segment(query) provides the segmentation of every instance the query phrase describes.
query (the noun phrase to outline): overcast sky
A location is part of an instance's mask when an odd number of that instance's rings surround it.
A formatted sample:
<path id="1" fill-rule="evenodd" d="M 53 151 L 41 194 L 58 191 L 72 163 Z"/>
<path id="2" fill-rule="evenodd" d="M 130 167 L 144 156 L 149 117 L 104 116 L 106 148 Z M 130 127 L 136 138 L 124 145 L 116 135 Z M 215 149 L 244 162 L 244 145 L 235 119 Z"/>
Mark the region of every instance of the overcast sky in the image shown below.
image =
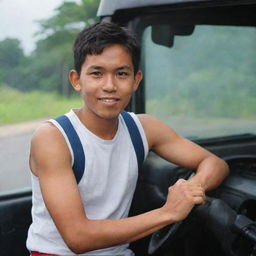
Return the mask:
<path id="1" fill-rule="evenodd" d="M 54 9 L 60 5 L 65 0 L 0 0 L 0 42 L 7 37 L 16 38 L 20 39 L 22 44 L 21 44 L 26 53 L 30 53 L 34 49 L 35 43 L 35 39 L 33 36 L 34 33 L 38 31 L 39 27 L 35 20 L 45 19 L 51 17 L 54 13 Z"/>

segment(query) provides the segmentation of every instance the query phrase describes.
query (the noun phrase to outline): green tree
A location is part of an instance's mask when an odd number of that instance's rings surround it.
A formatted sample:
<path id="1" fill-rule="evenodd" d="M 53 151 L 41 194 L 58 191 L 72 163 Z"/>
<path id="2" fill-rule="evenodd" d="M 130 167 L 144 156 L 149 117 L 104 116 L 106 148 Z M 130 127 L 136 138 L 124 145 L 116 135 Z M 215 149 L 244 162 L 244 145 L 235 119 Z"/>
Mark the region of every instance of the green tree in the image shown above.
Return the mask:
<path id="1" fill-rule="evenodd" d="M 52 17 L 46 20 L 40 20 L 41 30 L 36 34 L 42 38 L 38 40 L 36 49 L 31 57 L 33 65 L 32 70 L 37 74 L 36 76 L 41 78 L 36 83 L 38 88 L 42 90 L 54 90 L 66 95 L 70 94 L 70 88 L 68 80 L 68 70 L 73 67 L 72 58 L 72 47 L 75 36 L 82 28 L 92 23 L 96 22 L 96 12 L 99 4 L 99 0 L 83 0 L 79 3 L 71 2 L 63 2 L 56 10 L 56 14 Z"/>
<path id="2" fill-rule="evenodd" d="M 24 58 L 24 54 L 22 49 L 20 46 L 20 42 L 18 39 L 6 38 L 6 39 L 0 42 L 0 62 L 1 68 L 7 68 L 15 67 L 19 65 L 23 62 Z"/>
<path id="3" fill-rule="evenodd" d="M 55 15 L 49 19 L 45 20 L 39 21 L 41 26 L 41 30 L 38 34 L 49 36 L 49 34 L 55 34 L 60 31 L 65 31 L 82 26 L 88 25 L 96 21 L 96 14 L 100 0 L 81 0 L 80 4 L 71 1 L 67 1 L 60 5 L 56 10 L 56 15 Z"/>
<path id="4" fill-rule="evenodd" d="M 2 84 L 6 84 L 15 88 L 21 89 L 20 88 L 21 84 L 20 83 L 23 77 L 22 68 L 25 62 L 26 58 L 22 49 L 20 45 L 20 40 L 11 38 L 7 38 L 0 42 L 0 80 Z"/>
<path id="5" fill-rule="evenodd" d="M 25 56 L 21 47 L 19 39 L 6 39 L 0 43 L 0 82 L 23 91 L 28 91 L 37 89 L 47 91 L 57 91 L 65 95 L 69 95 L 71 91 L 68 80 L 68 70 L 72 68 L 72 47 L 75 35 L 84 27 L 97 21 L 96 12 L 99 4 L 99 0 L 81 0 L 79 4 L 73 1 L 64 1 L 55 11 L 55 15 L 48 19 L 39 21 L 41 28 L 37 35 L 40 39 L 37 41 L 36 48 L 30 56 Z"/>

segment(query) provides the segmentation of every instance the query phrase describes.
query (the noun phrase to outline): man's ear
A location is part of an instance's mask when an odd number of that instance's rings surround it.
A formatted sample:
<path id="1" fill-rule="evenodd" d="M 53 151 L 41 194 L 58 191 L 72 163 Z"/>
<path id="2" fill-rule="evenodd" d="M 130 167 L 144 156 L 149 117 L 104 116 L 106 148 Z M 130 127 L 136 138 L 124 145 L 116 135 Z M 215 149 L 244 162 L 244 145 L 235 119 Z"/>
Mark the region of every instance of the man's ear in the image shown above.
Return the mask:
<path id="1" fill-rule="evenodd" d="M 143 73 L 139 70 L 136 74 L 134 80 L 133 91 L 136 91 L 143 77 Z"/>
<path id="2" fill-rule="evenodd" d="M 80 78 L 80 77 L 76 70 L 70 70 L 69 75 L 69 80 L 71 84 L 75 91 L 79 92 L 81 91 Z"/>

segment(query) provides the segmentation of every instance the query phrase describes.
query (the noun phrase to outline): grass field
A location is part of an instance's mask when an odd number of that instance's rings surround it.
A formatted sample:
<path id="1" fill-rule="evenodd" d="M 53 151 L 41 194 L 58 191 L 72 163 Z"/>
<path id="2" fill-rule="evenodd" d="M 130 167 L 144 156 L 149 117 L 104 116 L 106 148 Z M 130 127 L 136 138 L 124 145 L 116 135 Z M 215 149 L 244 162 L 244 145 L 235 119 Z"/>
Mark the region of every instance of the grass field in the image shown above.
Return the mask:
<path id="1" fill-rule="evenodd" d="M 26 93 L 21 92 L 8 87 L 0 87 L 0 125 L 16 123 L 32 120 L 43 119 L 57 116 L 63 114 L 67 112 L 72 108 L 80 107 L 82 105 L 82 101 L 79 95 L 75 96 L 69 98 L 63 97 L 55 93 L 49 93 L 37 91 Z"/>

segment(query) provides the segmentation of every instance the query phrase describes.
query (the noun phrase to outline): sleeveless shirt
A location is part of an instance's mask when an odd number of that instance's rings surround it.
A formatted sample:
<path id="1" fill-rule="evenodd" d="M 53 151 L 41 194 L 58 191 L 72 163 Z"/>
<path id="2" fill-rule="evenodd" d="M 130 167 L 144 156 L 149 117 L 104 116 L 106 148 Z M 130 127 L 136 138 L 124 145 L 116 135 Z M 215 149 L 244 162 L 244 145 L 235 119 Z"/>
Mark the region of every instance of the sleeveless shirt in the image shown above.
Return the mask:
<path id="1" fill-rule="evenodd" d="M 118 128 L 113 140 L 105 140 L 98 137 L 86 128 L 81 122 L 73 110 L 65 115 L 68 117 L 77 133 L 82 145 L 85 155 L 85 168 L 84 173 L 78 185 L 80 193 L 85 210 L 88 219 L 117 219 L 129 217 L 128 215 L 136 185 L 138 173 L 138 166 L 135 151 L 127 128 L 122 116 L 118 116 Z M 31 251 L 37 251 L 43 253 L 49 253 L 64 256 L 69 256 L 74 255 L 67 246 L 58 231 L 45 205 L 42 196 L 38 179 L 35 175 L 31 174 L 32 184 L 32 223 L 28 231 L 27 248 Z M 125 244 L 89 252 L 79 255 L 107 255 L 130 256 L 134 253 L 128 248 L 129 244 Z M 148 151 L 148 143 L 142 126 L 138 118 L 134 113 L 130 113 L 138 128 L 142 139 L 146 158 Z M 56 120 L 52 119 L 48 120 L 57 127 L 64 137 L 70 152 L 72 161 L 71 166 L 73 165 L 74 158 L 72 149 L 66 134 Z"/>

